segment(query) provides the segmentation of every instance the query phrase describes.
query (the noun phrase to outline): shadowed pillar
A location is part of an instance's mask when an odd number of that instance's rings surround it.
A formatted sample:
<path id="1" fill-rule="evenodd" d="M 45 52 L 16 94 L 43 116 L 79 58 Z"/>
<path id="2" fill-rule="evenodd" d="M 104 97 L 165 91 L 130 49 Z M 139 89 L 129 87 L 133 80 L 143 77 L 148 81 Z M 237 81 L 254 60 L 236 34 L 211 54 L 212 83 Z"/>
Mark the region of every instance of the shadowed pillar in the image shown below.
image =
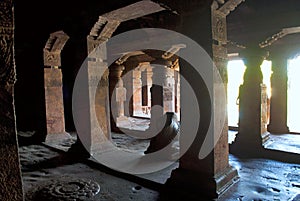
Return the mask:
<path id="1" fill-rule="evenodd" d="M 125 87 L 127 92 L 126 94 L 125 109 L 124 107 L 125 116 L 129 117 L 133 116 L 133 109 L 134 111 L 133 104 L 133 96 L 132 98 L 133 90 L 133 72 L 132 70 L 128 72 L 125 72 L 125 75 L 123 80 L 124 86 Z"/>
<path id="2" fill-rule="evenodd" d="M 153 73 L 152 80 L 152 86 L 150 90 L 151 92 L 151 122 L 150 126 L 152 127 L 156 125 L 157 124 L 159 119 L 163 116 L 164 112 L 164 89 L 163 87 L 165 82 L 166 76 L 166 67 L 161 65 L 155 66 L 157 65 L 153 65 L 153 70 L 152 68 Z"/>
<path id="3" fill-rule="evenodd" d="M 174 74 L 174 70 L 169 68 L 167 69 L 166 70 L 166 76 L 164 84 L 164 90 L 163 94 L 164 100 L 164 112 L 175 112 L 175 85 Z"/>
<path id="4" fill-rule="evenodd" d="M 0 21 L 0 103 L 1 107 L 0 112 L 0 181 L 0 201 L 23 201 L 22 184 L 18 148 L 14 102 L 14 85 L 16 81 L 16 76 L 14 58 L 14 35 L 13 12 L 13 2 L 10 0 L 0 1 L 0 12 L 2 17 Z"/>
<path id="5" fill-rule="evenodd" d="M 262 88 L 263 76 L 260 67 L 266 55 L 264 51 L 257 47 L 248 48 L 243 52 L 241 56 L 243 57 L 246 68 L 247 66 L 244 76 L 244 83 L 240 86 L 239 97 L 239 109 L 240 113 L 239 118 L 239 132 L 234 143 L 230 147 L 231 151 L 238 154 L 247 154 L 260 153 L 263 148 L 263 144 L 268 137 L 262 117 L 262 106 L 266 106 L 262 97 Z"/>
<path id="6" fill-rule="evenodd" d="M 208 55 L 200 54 L 195 55 L 195 60 L 201 59 L 197 67 L 201 68 L 209 69 L 205 76 L 201 75 L 187 62 L 181 59 L 179 64 L 181 77 L 180 80 L 180 106 L 181 110 L 180 147 L 182 150 L 183 145 L 187 143 L 184 139 L 191 135 L 189 121 L 194 118 L 191 113 L 191 110 L 195 110 L 198 105 L 200 116 L 200 121 L 193 141 L 179 161 L 179 167 L 173 171 L 171 176 L 166 183 L 173 191 L 179 192 L 184 191 L 196 195 L 190 199 L 208 198 L 209 199 L 216 198 L 229 187 L 234 183 L 237 176 L 237 171 L 229 165 L 228 158 L 228 143 L 226 113 L 226 93 L 223 81 L 226 71 L 226 64 L 227 54 L 226 49 L 223 45 L 227 42 L 226 35 L 226 14 L 218 10 L 211 7 L 212 1 L 199 1 L 195 2 L 189 1 L 184 5 L 188 5 L 189 9 L 182 8 L 180 32 L 188 36 L 199 44 L 205 50 Z M 192 97 L 189 93 L 188 83 L 190 85 L 196 97 L 196 102 L 191 102 Z M 214 70 L 212 59 L 222 58 L 222 62 L 218 63 Z M 214 75 L 215 70 L 220 74 L 222 79 L 218 79 Z M 213 39 L 216 46 L 218 46 L 213 48 Z M 211 146 L 204 146 L 208 142 Z M 183 79 L 187 80 L 188 84 Z"/>
<path id="7" fill-rule="evenodd" d="M 115 91 L 118 86 L 118 82 L 120 81 L 122 74 L 122 73 L 125 68 L 123 65 L 119 65 L 115 64 L 109 68 L 109 88 L 110 106 L 110 114 L 111 130 L 114 132 L 120 132 L 120 131 L 116 124 L 117 124 L 118 110 L 115 108 L 119 108 L 118 107 L 117 103 L 118 101 L 116 96 L 117 94 L 116 91 L 113 95 L 114 89 Z"/>
<path id="8" fill-rule="evenodd" d="M 286 57 L 282 54 L 276 53 L 278 54 L 271 55 L 272 64 L 272 68 L 273 74 L 272 72 L 271 82 L 272 94 L 270 102 L 270 122 L 268 126 L 268 130 L 270 133 L 277 134 L 284 134 L 289 133 L 289 129 L 287 126 L 287 80 L 288 82 L 287 73 L 287 57 Z"/>
<path id="9" fill-rule="evenodd" d="M 63 86 L 61 64 L 61 52 L 65 44 L 69 38 L 63 31 L 59 31 L 51 34 L 45 46 L 44 51 L 44 83 L 45 91 L 46 113 L 46 117 L 47 131 L 46 142 L 67 138 L 68 135 L 65 131 L 65 119 L 64 115 L 63 92 Z"/>

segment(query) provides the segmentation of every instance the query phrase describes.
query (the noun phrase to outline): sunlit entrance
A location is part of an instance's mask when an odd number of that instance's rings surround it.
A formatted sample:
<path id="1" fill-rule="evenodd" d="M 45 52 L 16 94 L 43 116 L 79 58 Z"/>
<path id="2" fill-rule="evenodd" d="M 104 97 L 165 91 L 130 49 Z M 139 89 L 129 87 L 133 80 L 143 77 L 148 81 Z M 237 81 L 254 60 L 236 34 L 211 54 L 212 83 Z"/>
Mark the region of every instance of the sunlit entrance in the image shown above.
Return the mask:
<path id="1" fill-rule="evenodd" d="M 300 61 L 300 56 L 297 57 L 288 61 L 288 104 L 287 123 L 289 128 L 291 132 L 299 132 L 300 134 L 300 122 L 299 120 L 300 108 Z"/>
<path id="2" fill-rule="evenodd" d="M 227 90 L 228 94 L 228 125 L 233 128 L 238 127 L 239 115 L 239 104 L 238 106 L 239 100 L 238 98 L 239 94 L 239 88 L 240 86 L 243 82 L 243 77 L 246 67 L 244 64 L 243 60 L 233 60 L 229 61 L 227 66 L 228 80 Z M 271 66 L 271 61 L 264 60 L 264 61 L 261 66 L 261 70 L 263 74 L 263 83 L 267 86 L 267 90 L 268 98 L 270 98 L 271 94 L 271 87 L 270 78 L 272 73 Z"/>

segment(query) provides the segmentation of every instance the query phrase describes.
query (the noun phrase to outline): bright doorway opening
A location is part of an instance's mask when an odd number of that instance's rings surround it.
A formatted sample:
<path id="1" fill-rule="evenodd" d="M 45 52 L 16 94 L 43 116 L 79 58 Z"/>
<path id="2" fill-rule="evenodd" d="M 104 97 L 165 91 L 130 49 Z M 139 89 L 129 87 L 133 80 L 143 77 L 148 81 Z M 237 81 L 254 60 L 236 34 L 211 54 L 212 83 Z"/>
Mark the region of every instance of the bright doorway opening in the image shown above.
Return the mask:
<path id="1" fill-rule="evenodd" d="M 300 56 L 297 57 L 293 59 L 289 60 L 288 61 L 288 104 L 287 123 L 289 128 L 291 132 L 295 132 L 300 133 L 300 122 L 299 118 L 300 112 Z"/>
<path id="2" fill-rule="evenodd" d="M 232 60 L 228 62 L 227 68 L 228 78 L 227 92 L 227 96 L 228 122 L 228 126 L 233 128 L 238 127 L 239 115 L 239 104 L 238 106 L 239 100 L 238 98 L 239 94 L 239 88 L 242 83 L 243 85 L 243 78 L 246 67 L 244 64 L 243 60 Z M 267 90 L 268 98 L 272 97 L 271 96 L 271 83 L 272 65 L 271 61 L 265 60 L 264 60 L 261 66 L 261 70 L 263 75 L 263 83 L 267 86 Z"/>

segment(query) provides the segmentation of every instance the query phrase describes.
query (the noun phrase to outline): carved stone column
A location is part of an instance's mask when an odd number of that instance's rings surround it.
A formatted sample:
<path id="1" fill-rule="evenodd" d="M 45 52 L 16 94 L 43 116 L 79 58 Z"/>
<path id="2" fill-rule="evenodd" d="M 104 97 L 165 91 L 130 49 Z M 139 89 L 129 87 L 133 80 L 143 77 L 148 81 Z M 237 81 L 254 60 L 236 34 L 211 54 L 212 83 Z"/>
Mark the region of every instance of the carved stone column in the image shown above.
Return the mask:
<path id="1" fill-rule="evenodd" d="M 114 95 L 116 96 L 113 96 L 113 91 L 118 87 L 117 85 L 121 78 L 122 74 L 122 73 L 125 68 L 123 65 L 119 65 L 115 64 L 111 66 L 109 70 L 109 88 L 110 106 L 110 114 L 111 130 L 115 132 L 120 132 L 120 128 L 119 130 L 116 124 L 117 119 L 116 119 L 118 116 L 118 110 L 115 108 L 119 107 L 117 105 L 116 92 Z"/>
<path id="2" fill-rule="evenodd" d="M 142 114 L 142 85 L 141 76 L 141 72 L 138 68 L 134 70 L 133 71 L 133 115 L 135 116 L 139 116 L 139 114 Z"/>
<path id="3" fill-rule="evenodd" d="M 0 13 L 1 17 L 0 24 L 0 92 L 0 102 L 1 106 L 0 113 L 0 181 L 0 200 L 19 201 L 23 201 L 22 184 L 18 148 L 14 102 L 14 86 L 16 79 L 14 56 L 14 35 L 13 12 L 13 4 L 11 0 L 6 0 L 4 1 L 0 1 Z"/>
<path id="4" fill-rule="evenodd" d="M 189 192 L 193 193 L 202 198 L 216 198 L 234 182 L 237 176 L 237 171 L 229 165 L 228 158 L 228 149 L 227 126 L 226 121 L 222 123 L 220 117 L 225 116 L 226 106 L 226 98 L 224 93 L 222 93 L 224 85 L 221 80 L 216 79 L 213 72 L 214 70 L 212 62 L 209 68 L 213 69 L 205 76 L 212 82 L 212 86 L 207 86 L 202 79 L 187 62 L 180 60 L 180 73 L 189 83 L 192 86 L 197 99 L 197 103 L 201 113 L 200 123 L 194 141 L 187 151 L 180 159 L 178 168 L 172 172 L 171 178 L 167 182 L 167 184 L 181 191 Z M 211 2 L 206 1 L 205 5 L 204 1 L 189 8 L 181 17 L 182 22 L 180 31 L 194 40 L 205 49 L 208 54 L 213 58 L 219 58 L 226 53 L 226 49 L 223 45 L 222 41 L 226 41 L 226 16 L 211 8 Z M 181 97 L 181 125 L 180 144 L 184 144 L 183 135 L 190 135 L 185 131 L 189 130 L 187 121 L 191 117 L 186 108 L 191 104 L 190 97 L 187 93 L 187 84 L 181 79 L 180 87 Z M 217 142 L 205 158 L 200 158 L 200 154 L 207 136 L 211 142 Z M 217 65 L 217 69 L 224 79 L 223 73 L 226 72 L 226 65 Z M 220 57 L 213 48 L 213 38 L 215 44 L 222 49 Z M 220 139 L 215 139 L 216 136 L 221 129 Z M 210 98 L 209 91 L 213 93 Z M 212 128 L 207 127 L 211 124 Z M 212 117 L 212 122 L 209 121 Z"/>
<path id="5" fill-rule="evenodd" d="M 152 66 L 151 68 L 150 64 L 147 64 L 144 70 L 145 71 L 142 71 L 142 105 L 146 113 L 149 112 L 148 109 L 148 107 L 151 107 L 151 97 L 150 90 L 152 83 L 152 74 L 153 76 L 152 70 Z"/>
<path id="6" fill-rule="evenodd" d="M 65 119 L 64 115 L 63 92 L 63 86 L 61 64 L 61 51 L 69 38 L 63 31 L 59 31 L 51 34 L 45 46 L 44 51 L 44 80 L 46 108 L 46 119 L 47 131 L 46 142 L 55 141 L 61 139 L 67 138 L 68 135 L 65 131 Z"/>
<path id="7" fill-rule="evenodd" d="M 180 73 L 177 71 L 175 71 L 175 76 L 174 74 L 175 82 L 175 102 L 174 100 L 175 108 L 175 112 L 177 115 L 179 119 L 180 117 Z"/>
<path id="8" fill-rule="evenodd" d="M 263 77 L 260 67 L 266 55 L 264 51 L 257 48 L 248 48 L 242 55 L 245 64 L 247 68 L 244 75 L 244 83 L 240 86 L 239 99 L 239 109 L 240 113 L 239 118 L 239 132 L 234 143 L 230 147 L 232 152 L 242 154 L 260 153 L 263 148 L 263 142 L 267 140 L 268 135 L 261 132 L 266 130 L 261 128 L 267 126 L 262 124 L 262 98 L 261 89 L 262 85 Z"/>
<path id="9" fill-rule="evenodd" d="M 157 121 L 163 116 L 164 112 L 164 89 L 163 87 L 165 83 L 166 76 L 166 72 L 167 68 L 163 66 L 153 66 L 152 86 L 150 90 L 151 92 L 151 122 L 150 127 L 154 126 L 158 123 Z"/>
<path id="10" fill-rule="evenodd" d="M 133 116 L 133 96 L 132 98 L 133 92 L 133 71 L 128 71 L 130 72 L 125 72 L 125 75 L 123 80 L 124 86 L 125 87 L 127 91 L 126 95 L 125 108 L 125 116 L 129 117 Z M 127 106 L 129 107 L 126 107 Z"/>
<path id="11" fill-rule="evenodd" d="M 164 83 L 164 91 L 163 95 L 164 101 L 164 113 L 167 112 L 175 112 L 175 85 L 174 74 L 174 70 L 173 70 L 169 68 L 167 69 L 166 70 L 166 77 Z"/>
<path id="12" fill-rule="evenodd" d="M 287 74 L 287 57 L 286 57 L 282 54 L 277 54 L 275 55 L 271 55 L 272 63 L 272 69 L 273 73 L 271 78 L 271 82 L 272 94 L 270 101 L 270 122 L 268 126 L 268 131 L 273 134 L 284 134 L 289 133 L 289 129 L 287 125 L 287 90 L 288 88 L 287 83 L 288 79 Z"/>
<path id="13" fill-rule="evenodd" d="M 85 145 L 85 149 L 93 155 L 104 150 L 103 144 L 111 140 L 109 102 L 109 72 L 106 60 L 106 47 L 97 48 L 99 41 L 88 38 L 88 47 L 89 53 L 87 61 L 83 64 L 79 72 L 81 76 L 76 80 L 78 83 L 76 90 L 73 90 L 73 109 L 73 113 L 74 121 L 79 137 L 76 145 L 73 150 L 82 148 L 81 144 Z"/>

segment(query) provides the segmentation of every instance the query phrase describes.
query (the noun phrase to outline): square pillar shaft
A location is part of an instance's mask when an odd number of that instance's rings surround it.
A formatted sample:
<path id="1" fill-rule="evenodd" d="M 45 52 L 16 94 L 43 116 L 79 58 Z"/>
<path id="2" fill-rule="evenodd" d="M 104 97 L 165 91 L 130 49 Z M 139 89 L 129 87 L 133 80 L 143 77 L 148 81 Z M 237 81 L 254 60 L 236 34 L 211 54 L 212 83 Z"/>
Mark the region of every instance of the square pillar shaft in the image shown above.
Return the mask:
<path id="1" fill-rule="evenodd" d="M 64 108 L 63 102 L 62 79 L 62 73 L 61 69 L 57 68 L 44 68 L 44 83 L 45 91 L 46 111 L 47 133 L 47 137 L 48 139 L 49 135 L 61 134 L 65 133 L 65 129 Z"/>
<path id="2" fill-rule="evenodd" d="M 188 122 L 187 122 L 191 115 L 186 109 L 192 104 L 190 100 L 191 96 L 187 91 L 186 81 L 182 78 L 188 79 L 189 84 L 193 89 L 197 99 L 200 112 L 201 110 L 199 126 L 195 139 L 184 155 L 180 159 L 178 168 L 172 172 L 171 178 L 166 183 L 173 188 L 178 188 L 182 191 L 189 192 L 202 198 L 216 198 L 235 181 L 237 175 L 237 171 L 229 165 L 228 158 L 228 153 L 227 120 L 222 125 L 220 119 L 226 110 L 226 97 L 222 97 L 223 84 L 222 81 L 215 79 L 213 72 L 213 63 L 209 66 L 204 66 L 211 68 L 210 74 L 206 75 L 205 79 L 211 80 L 211 86 L 206 86 L 202 76 L 197 73 L 187 62 L 180 60 L 180 77 L 181 128 L 180 143 L 184 145 L 183 135 L 190 135 L 189 131 Z M 212 31 L 215 27 L 212 27 L 212 15 L 211 4 L 206 1 L 206 3 L 203 2 L 183 14 L 181 21 L 182 23 L 180 31 L 198 43 L 201 47 L 205 49 L 211 60 L 213 59 L 213 44 Z M 212 143 L 216 142 L 215 146 L 202 158 L 200 158 L 202 147 L 206 140 Z M 223 68 L 218 66 L 219 72 L 224 72 Z M 208 90 L 213 92 L 210 97 Z M 219 137 L 217 132 L 222 132 Z M 225 29 L 217 29 L 225 31 Z"/>
<path id="3" fill-rule="evenodd" d="M 133 92 L 133 71 L 128 71 L 130 72 L 126 72 L 123 81 L 125 89 L 126 87 L 127 94 L 126 92 L 126 97 L 125 106 L 129 106 L 124 108 L 125 116 L 129 117 L 133 116 L 133 96 L 132 98 Z"/>
<path id="4" fill-rule="evenodd" d="M 14 85 L 16 80 L 16 76 L 14 60 L 14 18 L 13 2 L 10 0 L 0 2 L 0 12 L 6 16 L 2 18 L 0 22 L 0 58 L 1 62 L 0 69 L 0 102 L 1 106 L 0 113 L 0 181 L 0 200 L 19 201 L 23 201 L 23 192 L 19 158 L 17 137 L 16 122 L 14 103 Z"/>
<path id="5" fill-rule="evenodd" d="M 117 102 L 118 102 L 116 95 L 117 95 L 116 90 L 114 94 L 113 92 L 118 88 L 118 84 L 121 79 L 122 73 L 125 67 L 121 65 L 112 65 L 109 69 L 109 88 L 110 112 L 110 116 L 111 130 L 114 132 L 121 132 L 119 128 L 117 127 L 117 123 L 118 111 L 119 107 Z"/>
<path id="6" fill-rule="evenodd" d="M 272 72 L 271 82 L 272 94 L 270 102 L 270 122 L 268 126 L 268 129 L 270 133 L 275 134 L 284 134 L 289 133 L 289 129 L 287 125 L 287 91 L 288 87 L 287 84 L 288 80 L 287 75 L 287 60 L 285 57 L 281 56 L 277 56 L 272 58 L 272 68 L 273 74 Z"/>

